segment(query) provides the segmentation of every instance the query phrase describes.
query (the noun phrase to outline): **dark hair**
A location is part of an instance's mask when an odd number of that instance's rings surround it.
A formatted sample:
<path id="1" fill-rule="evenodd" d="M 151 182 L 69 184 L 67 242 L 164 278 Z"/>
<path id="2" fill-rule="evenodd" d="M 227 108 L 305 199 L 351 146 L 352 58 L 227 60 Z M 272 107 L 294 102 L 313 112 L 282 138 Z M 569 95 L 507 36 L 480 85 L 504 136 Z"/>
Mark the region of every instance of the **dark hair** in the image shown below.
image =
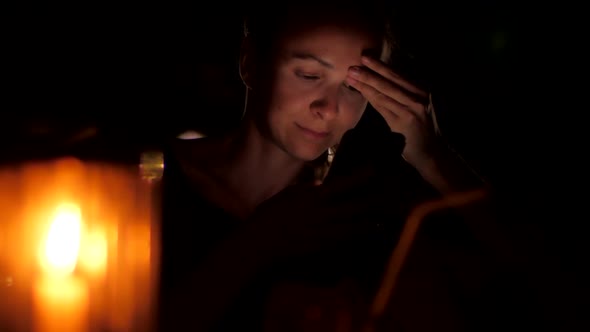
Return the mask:
<path id="1" fill-rule="evenodd" d="M 293 23 L 313 25 L 328 22 L 333 22 L 357 26 L 364 29 L 372 35 L 383 40 L 384 49 L 387 63 L 391 60 L 390 56 L 396 46 L 395 40 L 391 25 L 392 8 L 383 1 L 377 0 L 300 0 L 296 1 L 288 1 L 281 3 L 272 3 L 262 6 L 251 5 L 245 9 L 244 22 L 244 36 L 248 38 L 257 51 L 267 54 L 272 50 L 278 37 L 289 29 L 293 27 Z"/>

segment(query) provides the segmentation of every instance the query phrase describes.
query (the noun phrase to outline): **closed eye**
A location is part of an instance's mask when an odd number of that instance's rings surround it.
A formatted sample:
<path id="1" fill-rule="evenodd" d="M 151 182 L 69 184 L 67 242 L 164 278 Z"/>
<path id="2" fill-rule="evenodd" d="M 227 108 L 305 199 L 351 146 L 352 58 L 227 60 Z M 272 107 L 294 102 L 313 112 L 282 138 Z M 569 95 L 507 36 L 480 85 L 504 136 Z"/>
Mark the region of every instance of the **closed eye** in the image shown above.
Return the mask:
<path id="1" fill-rule="evenodd" d="M 320 76 L 312 74 L 309 74 L 301 72 L 295 72 L 296 76 L 304 80 L 313 81 L 317 80 L 321 77 Z"/>

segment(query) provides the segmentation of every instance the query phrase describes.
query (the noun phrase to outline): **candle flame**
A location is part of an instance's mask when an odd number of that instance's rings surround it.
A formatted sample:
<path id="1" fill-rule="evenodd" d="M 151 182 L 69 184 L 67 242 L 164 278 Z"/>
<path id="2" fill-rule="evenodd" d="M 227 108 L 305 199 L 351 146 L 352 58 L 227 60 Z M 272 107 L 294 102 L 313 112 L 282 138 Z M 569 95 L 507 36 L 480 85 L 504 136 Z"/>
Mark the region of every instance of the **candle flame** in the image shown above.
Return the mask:
<path id="1" fill-rule="evenodd" d="M 108 248 L 107 236 L 105 231 L 101 229 L 94 229 L 94 230 L 85 232 L 79 252 L 79 261 L 80 267 L 88 273 L 99 275 L 105 272 L 107 262 Z"/>
<path id="2" fill-rule="evenodd" d="M 47 273 L 63 275 L 72 273 L 76 266 L 80 247 L 81 227 L 81 213 L 79 207 L 74 204 L 63 204 L 57 208 L 46 239 L 44 247 L 41 254 L 41 262 Z"/>

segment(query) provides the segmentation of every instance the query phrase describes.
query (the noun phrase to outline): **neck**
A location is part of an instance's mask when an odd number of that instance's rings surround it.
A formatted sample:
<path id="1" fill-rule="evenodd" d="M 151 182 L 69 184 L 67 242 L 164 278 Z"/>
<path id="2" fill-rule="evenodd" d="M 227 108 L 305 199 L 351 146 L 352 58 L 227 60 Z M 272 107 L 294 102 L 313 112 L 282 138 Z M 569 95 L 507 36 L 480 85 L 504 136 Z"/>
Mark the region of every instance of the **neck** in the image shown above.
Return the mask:
<path id="1" fill-rule="evenodd" d="M 281 191 L 295 181 L 304 166 L 304 162 L 289 155 L 275 144 L 264 136 L 251 118 L 247 117 L 243 119 L 243 124 L 232 136 L 228 144 L 227 179 L 231 186 L 246 202 L 252 208 Z M 253 113 L 249 110 L 247 114 Z"/>

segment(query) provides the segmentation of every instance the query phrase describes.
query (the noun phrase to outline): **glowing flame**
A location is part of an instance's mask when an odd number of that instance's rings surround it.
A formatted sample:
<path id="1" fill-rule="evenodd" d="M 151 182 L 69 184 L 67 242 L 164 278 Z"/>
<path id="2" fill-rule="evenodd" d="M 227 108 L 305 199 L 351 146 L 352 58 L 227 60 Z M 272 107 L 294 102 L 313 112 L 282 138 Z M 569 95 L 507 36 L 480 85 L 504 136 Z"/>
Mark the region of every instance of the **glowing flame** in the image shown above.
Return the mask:
<path id="1" fill-rule="evenodd" d="M 81 229 L 81 213 L 79 207 L 73 204 L 63 204 L 58 207 L 49 230 L 41 255 L 41 263 L 45 271 L 54 274 L 68 274 L 72 273 L 76 266 L 80 247 Z"/>
<path id="2" fill-rule="evenodd" d="M 102 230 L 96 230 L 88 232 L 85 232 L 79 254 L 79 264 L 82 269 L 89 273 L 96 274 L 100 274 L 105 272 L 108 252 L 108 245 L 106 233 Z"/>

